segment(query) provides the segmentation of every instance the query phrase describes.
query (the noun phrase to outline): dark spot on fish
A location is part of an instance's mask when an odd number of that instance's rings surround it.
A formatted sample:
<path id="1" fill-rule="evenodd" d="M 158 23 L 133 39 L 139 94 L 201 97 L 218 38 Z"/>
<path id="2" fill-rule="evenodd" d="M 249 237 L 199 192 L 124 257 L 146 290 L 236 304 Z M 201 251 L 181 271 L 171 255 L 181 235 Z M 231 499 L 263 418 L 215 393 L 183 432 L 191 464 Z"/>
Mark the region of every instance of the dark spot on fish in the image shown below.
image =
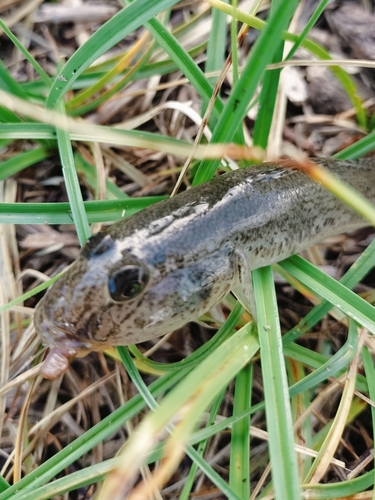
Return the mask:
<path id="1" fill-rule="evenodd" d="M 146 322 L 143 318 L 137 317 L 136 319 L 135 317 L 134 324 L 135 326 L 140 329 L 144 328 L 146 324 Z"/>
<path id="2" fill-rule="evenodd" d="M 160 250 L 153 255 L 153 263 L 156 267 L 157 266 L 165 262 L 166 255 L 165 254 L 165 250 Z"/>
<path id="3" fill-rule="evenodd" d="M 84 327 L 80 327 L 82 328 L 78 328 L 76 332 L 76 336 L 81 339 L 91 339 L 91 336 L 88 335 L 88 332 L 86 328 Z"/>
<path id="4" fill-rule="evenodd" d="M 325 219 L 323 225 L 325 226 L 323 227 L 330 226 L 334 226 L 335 220 L 334 218 L 329 217 Z"/>
<path id="5" fill-rule="evenodd" d="M 81 251 L 81 255 L 86 258 L 96 257 L 102 255 L 113 247 L 114 241 L 110 235 L 102 232 L 96 234 L 89 238 L 89 239 Z"/>
<path id="6" fill-rule="evenodd" d="M 95 333 L 98 328 L 98 320 L 96 314 L 91 314 L 79 327 L 75 333 L 78 338 L 91 339 L 95 338 Z"/>
<path id="7" fill-rule="evenodd" d="M 124 322 L 128 320 L 134 313 L 135 312 L 131 310 L 125 317 L 121 318 L 121 321 Z"/>
<path id="8" fill-rule="evenodd" d="M 213 285 L 212 283 L 208 284 L 207 284 L 200 289 L 199 288 L 198 295 L 199 299 L 204 302 L 211 296 Z"/>

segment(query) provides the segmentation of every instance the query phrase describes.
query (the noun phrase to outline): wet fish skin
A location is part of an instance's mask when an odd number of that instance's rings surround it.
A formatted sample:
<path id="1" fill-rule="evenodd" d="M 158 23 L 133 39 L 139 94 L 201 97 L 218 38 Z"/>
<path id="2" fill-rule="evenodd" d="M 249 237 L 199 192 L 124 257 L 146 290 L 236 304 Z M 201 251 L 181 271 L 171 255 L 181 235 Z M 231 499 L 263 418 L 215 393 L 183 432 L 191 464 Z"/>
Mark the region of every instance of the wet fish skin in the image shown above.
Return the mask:
<path id="1" fill-rule="evenodd" d="M 52 350 L 44 365 L 43 374 L 52 379 L 66 369 L 72 357 L 85 355 L 91 350 L 102 350 L 109 346 L 138 343 L 170 332 L 199 317 L 222 299 L 230 290 L 241 291 L 246 298 L 250 270 L 277 262 L 314 244 L 331 235 L 355 229 L 366 225 L 365 221 L 351 209 L 303 172 L 275 163 L 268 163 L 230 172 L 159 203 L 117 223 L 89 239 L 78 258 L 62 277 L 49 289 L 37 307 L 34 318 L 35 326 L 44 341 Z M 319 163 L 360 192 L 370 201 L 375 202 L 375 159 L 363 159 L 350 161 L 319 159 Z"/>

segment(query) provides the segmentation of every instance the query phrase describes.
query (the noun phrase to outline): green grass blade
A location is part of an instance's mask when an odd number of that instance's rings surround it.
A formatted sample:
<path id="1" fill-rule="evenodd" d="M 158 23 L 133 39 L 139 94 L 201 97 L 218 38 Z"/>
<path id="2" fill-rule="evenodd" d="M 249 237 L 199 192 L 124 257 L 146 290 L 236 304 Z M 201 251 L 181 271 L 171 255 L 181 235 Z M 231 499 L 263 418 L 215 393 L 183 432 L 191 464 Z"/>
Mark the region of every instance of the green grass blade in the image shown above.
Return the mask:
<path id="1" fill-rule="evenodd" d="M 26 490 L 29 491 L 42 485 L 49 481 L 88 451 L 118 430 L 121 427 L 130 419 L 137 415 L 147 405 L 138 394 L 95 425 L 83 435 L 79 437 L 27 475 L 0 495 L 0 500 L 17 500 L 17 493 L 22 493 Z M 167 374 L 161 377 L 151 384 L 149 388 L 154 397 L 158 397 L 167 391 L 181 379 L 187 373 L 183 369 L 173 373 Z"/>
<path id="2" fill-rule="evenodd" d="M 150 409 L 161 412 L 155 399 L 144 382 L 133 361 L 128 351 L 125 347 L 120 347 L 118 350 L 127 372 L 129 376 L 135 385 L 139 393 L 146 402 Z M 236 496 L 235 492 L 231 490 L 222 478 L 212 468 L 191 445 L 186 445 L 186 454 L 191 458 L 196 465 L 200 465 L 205 473 L 221 491 L 226 493 L 229 498 L 235 500 L 242 498 Z M 180 392 L 180 388 L 177 386 L 174 390 L 178 393 Z M 192 383 L 191 387 L 195 387 Z M 182 394 L 186 393 L 182 390 Z M 181 382 L 183 385 L 184 381 Z"/>
<path id="3" fill-rule="evenodd" d="M 160 433 L 164 433 L 165 428 L 183 411 L 185 417 L 178 421 L 171 438 L 179 449 L 189 440 L 193 429 L 199 420 L 201 415 L 220 391 L 225 387 L 258 350 L 259 346 L 252 323 L 248 323 L 234 334 L 212 353 L 198 366 L 185 377 L 175 389 L 167 394 L 155 412 L 148 415 L 139 426 L 137 431 L 128 442 L 124 449 L 121 466 L 112 477 L 116 484 L 118 477 L 126 473 L 127 478 L 131 479 L 143 462 L 142 455 L 150 453 L 156 440 Z M 225 483 L 222 478 L 218 477 L 223 492 L 230 498 L 238 498 Z M 201 464 L 206 475 L 209 471 L 209 465 L 205 464 L 195 450 L 188 450 Z M 108 491 L 105 484 L 102 492 L 103 498 Z M 204 380 L 204 384 L 200 383 Z"/>
<path id="4" fill-rule="evenodd" d="M 228 484 L 207 462 L 193 447 L 190 451 L 190 456 L 198 466 L 207 478 L 217 487 L 218 491 L 223 495 L 229 500 L 242 500 L 242 498 L 235 494 Z"/>
<path id="5" fill-rule="evenodd" d="M 267 26 L 261 33 L 253 46 L 243 71 L 236 85 L 233 89 L 226 103 L 213 133 L 211 142 L 231 142 L 246 113 L 250 100 L 254 93 L 267 65 L 271 62 L 282 35 L 298 2 L 297 0 L 289 0 L 283 2 L 280 6 L 271 13 Z M 202 161 L 194 178 L 193 185 L 196 185 L 213 177 L 220 160 L 207 160 Z"/>
<path id="6" fill-rule="evenodd" d="M 71 208 L 73 219 L 81 246 L 84 244 L 91 234 L 84 207 L 83 200 L 77 173 L 75 167 L 72 147 L 69 134 L 66 127 L 56 129 L 59 152 L 65 184 Z M 63 101 L 60 101 L 58 107 L 61 114 L 63 115 L 65 111 Z"/>
<path id="7" fill-rule="evenodd" d="M 329 68 L 340 82 L 347 93 L 356 110 L 357 118 L 360 125 L 365 127 L 367 120 L 365 110 L 363 109 L 361 101 L 357 94 L 357 89 L 352 78 L 340 67 L 336 66 L 330 66 Z M 219 0 L 210 0 L 210 3 L 213 4 L 230 15 L 256 29 L 261 30 L 265 29 L 266 23 L 258 18 L 245 13 L 228 5 L 227 5 Z M 305 38 L 301 43 L 301 46 L 305 48 L 320 59 L 328 60 L 333 59 L 328 52 L 316 43 Z M 285 40 L 296 42 L 299 36 L 289 32 L 285 32 L 280 35 Z"/>
<path id="8" fill-rule="evenodd" d="M 358 366 L 359 353 L 356 352 L 352 363 L 349 367 L 342 394 L 338 408 L 333 419 L 330 423 L 328 432 L 310 469 L 305 479 L 306 482 L 316 483 L 321 482 L 325 474 L 327 467 L 327 457 L 333 458 L 336 447 L 339 445 L 340 437 L 344 431 L 346 421 L 349 415 L 350 409 L 354 394 L 355 382 L 355 376 Z M 357 332 L 357 327 L 353 321 L 349 321 L 349 329 L 353 329 Z"/>
<path id="9" fill-rule="evenodd" d="M 1 476 L 0 477 L 0 493 L 7 490 L 10 486 L 8 482 Z"/>
<path id="10" fill-rule="evenodd" d="M 241 33 L 246 27 L 242 26 L 240 31 L 238 31 L 238 24 L 236 19 L 231 18 L 230 27 L 230 46 L 232 62 L 232 73 L 233 83 L 234 87 L 237 84 L 239 76 L 239 71 L 238 42 L 238 38 L 241 34 Z M 238 0 L 232 0 L 231 4 L 236 8 L 238 7 Z M 256 13 L 257 5 L 255 2 L 252 7 L 252 11 L 254 8 L 254 13 Z"/>
<path id="11" fill-rule="evenodd" d="M 154 38 L 165 51 L 183 73 L 186 76 L 202 98 L 205 105 L 213 94 L 213 86 L 205 76 L 203 72 L 194 61 L 190 55 L 183 48 L 176 39 L 158 19 L 151 19 L 146 25 Z M 215 101 L 213 115 L 217 117 L 223 108 L 223 104 L 221 99 L 219 96 Z"/>
<path id="12" fill-rule="evenodd" d="M 302 31 L 298 36 L 298 37 L 295 41 L 293 46 L 287 55 L 285 60 L 290 60 L 303 42 L 306 37 L 308 33 L 319 19 L 330 0 L 321 0 L 319 4 L 305 26 Z"/>
<path id="13" fill-rule="evenodd" d="M 226 43 L 227 45 L 226 34 L 227 29 L 226 22 L 226 14 L 218 9 L 212 9 L 212 28 L 210 31 L 206 53 L 207 56 L 205 66 L 206 73 L 216 71 L 220 71 L 223 67 L 225 59 Z M 210 80 L 213 85 L 218 77 L 211 77 Z"/>
<path id="14" fill-rule="evenodd" d="M 9 29 L 4 22 L 0 18 L 0 26 L 14 44 L 24 56 L 26 60 L 28 60 L 37 73 L 39 74 L 44 84 L 48 89 L 51 85 L 51 79 L 40 65 L 34 58 L 30 53 L 18 39 Z"/>
<path id="15" fill-rule="evenodd" d="M 337 377 L 343 373 L 343 369 L 336 371 L 336 368 L 340 365 L 340 361 L 336 358 L 330 366 L 331 357 L 328 357 L 319 353 L 303 347 L 297 344 L 291 344 L 286 349 L 285 354 L 292 358 L 297 360 L 313 369 L 318 370 L 323 366 L 326 366 L 330 372 L 336 372 Z M 358 375 L 356 385 L 357 390 L 364 392 L 369 391 L 365 377 Z M 289 391 L 290 395 L 294 395 L 300 392 L 300 387 L 303 387 L 304 382 L 302 381 L 290 387 Z M 345 355 L 348 360 L 352 354 L 351 352 L 352 348 L 351 345 Z M 346 362 L 343 365 L 345 369 Z M 314 387 L 312 383 L 310 387 Z M 323 376 L 321 380 L 324 380 Z M 321 377 L 319 376 L 317 380 Z"/>
<path id="16" fill-rule="evenodd" d="M 258 114 L 254 125 L 253 140 L 254 145 L 266 149 L 271 128 L 275 106 L 279 85 L 281 70 L 276 70 L 274 71 L 266 71 L 263 80 L 262 87 L 258 103 L 259 103 Z M 282 56 L 284 44 L 280 45 L 277 50 L 273 59 L 273 62 L 279 62 Z"/>
<path id="17" fill-rule="evenodd" d="M 229 484 L 233 491 L 242 499 L 246 499 L 250 497 L 250 418 L 244 418 L 233 424 L 232 429 L 230 457 Z M 233 413 L 235 416 L 251 407 L 251 397 L 253 365 L 249 364 L 243 368 L 236 378 Z"/>
<path id="18" fill-rule="evenodd" d="M 58 102 L 62 97 L 70 88 L 79 75 L 104 53 L 115 45 L 129 34 L 143 25 L 151 18 L 157 15 L 161 11 L 174 5 L 177 0 L 136 0 L 120 11 L 102 26 L 76 51 L 63 68 L 53 83 L 52 88 L 47 100 L 47 107 L 51 108 L 55 108 Z"/>
<path id="19" fill-rule="evenodd" d="M 26 99 L 28 98 L 27 94 L 20 84 L 14 80 L 14 79 L 1 59 L 0 60 L 0 89 L 5 90 L 10 93 L 20 98 Z"/>
<path id="20" fill-rule="evenodd" d="M 166 363 L 160 363 L 149 359 L 142 355 L 139 350 L 130 345 L 129 349 L 132 352 L 133 356 L 145 363 L 145 365 L 154 370 L 165 372 L 188 367 L 190 368 L 202 362 L 209 354 L 215 350 L 224 342 L 229 338 L 239 321 L 243 313 L 243 309 L 241 305 L 237 303 L 226 320 L 213 337 L 198 348 L 188 357 L 181 361 Z"/>
<path id="21" fill-rule="evenodd" d="M 134 130 L 125 130 L 113 127 L 100 126 L 88 124 L 85 128 L 79 123 L 71 119 L 68 126 L 71 140 L 97 142 L 134 147 L 149 148 L 165 152 L 182 156 L 187 156 L 191 153 L 192 145 L 187 141 L 150 132 Z M 39 123 L 14 123 L 0 124 L 0 137 L 6 139 L 56 139 L 56 133 L 53 127 L 49 125 L 38 122 Z M 197 156 L 203 157 L 208 152 L 202 144 L 201 149 L 197 151 Z M 59 116 L 57 121 L 62 121 Z"/>
<path id="22" fill-rule="evenodd" d="M 198 471 L 198 466 L 197 462 L 194 462 L 191 467 L 183 488 L 180 495 L 180 500 L 190 500 L 192 488 Z M 215 422 L 215 420 L 219 413 L 220 407 L 223 401 L 226 390 L 224 388 L 217 396 L 214 401 L 208 418 L 204 428 L 209 429 Z M 197 449 L 197 453 L 202 459 L 208 443 L 208 439 L 204 439 L 199 442 Z M 191 438 L 194 439 L 194 434 Z"/>
<path id="23" fill-rule="evenodd" d="M 74 156 L 75 164 L 77 171 L 83 175 L 86 181 L 94 191 L 97 189 L 97 173 L 96 169 L 83 158 L 79 153 L 75 152 Z M 106 191 L 106 195 L 107 199 L 127 199 L 130 197 L 125 193 L 115 184 L 107 178 L 105 179 Z"/>
<path id="24" fill-rule="evenodd" d="M 43 291 L 53 284 L 53 283 L 59 279 L 62 274 L 61 272 L 55 276 L 47 281 L 42 283 L 18 297 L 5 304 L 0 305 L 0 314 L 5 311 L 10 309 L 14 306 L 19 304 L 23 302 L 29 298 Z"/>
<path id="25" fill-rule="evenodd" d="M 50 155 L 50 149 L 43 147 L 39 147 L 28 151 L 22 152 L 15 156 L 4 161 L 0 165 L 0 180 L 3 180 L 21 171 L 26 168 L 39 162 L 49 157 Z"/>
<path id="26" fill-rule="evenodd" d="M 362 476 L 349 480 L 338 483 L 328 484 L 305 485 L 303 489 L 305 498 L 312 500 L 333 500 L 347 498 L 351 497 L 353 494 L 353 499 L 357 493 L 365 492 L 366 496 L 366 491 L 369 487 L 374 486 L 374 470 L 369 472 L 365 472 Z M 359 499 L 364 496 L 360 495 Z"/>
<path id="27" fill-rule="evenodd" d="M 102 480 L 105 474 L 109 470 L 113 469 L 116 459 L 112 459 L 107 461 L 90 466 L 69 474 L 41 487 L 21 492 L 17 492 L 12 498 L 15 500 L 47 500 L 61 498 L 67 492 L 83 488 Z"/>
<path id="28" fill-rule="evenodd" d="M 358 337 L 357 333 L 354 329 L 350 329 L 348 333 L 348 338 L 344 345 L 332 356 L 324 363 L 306 376 L 301 380 L 292 386 L 293 388 L 293 394 L 296 390 L 299 393 L 315 387 L 329 377 L 338 376 L 348 365 L 352 359 L 357 349 L 358 341 Z M 294 344 L 290 344 L 282 349 L 285 355 L 293 359 L 297 359 L 303 363 L 300 355 L 303 350 L 306 354 L 306 358 L 310 361 L 313 356 L 310 350 L 306 350 L 301 346 Z"/>
<path id="29" fill-rule="evenodd" d="M 0 123 L 0 136 L 3 138 L 18 140 L 21 139 L 30 139 L 40 140 L 51 139 L 56 139 L 56 130 L 50 125 L 42 123 L 24 123 L 21 122 L 17 123 Z"/>
<path id="30" fill-rule="evenodd" d="M 19 224 L 25 223 L 34 224 L 72 224 L 73 222 L 71 207 L 67 201 L 60 203 L 0 203 L 0 223 Z M 110 222 L 122 219 L 125 215 L 129 216 L 168 197 L 162 196 L 149 196 L 151 197 L 133 198 L 128 198 L 121 200 L 113 200 L 91 201 L 83 203 L 89 223 L 100 222 Z"/>
<path id="31" fill-rule="evenodd" d="M 375 401 L 375 369 L 374 364 L 371 353 L 367 346 L 363 346 L 361 354 L 362 358 L 363 365 L 366 377 L 368 381 L 369 396 L 372 401 Z M 375 435 L 375 409 L 372 404 L 370 407 L 371 412 L 372 428 L 372 438 L 374 443 Z M 373 467 L 372 471 L 373 475 L 373 488 L 375 484 L 375 470 Z M 375 495 L 375 491 L 373 490 L 372 500 L 374 500 Z"/>
<path id="32" fill-rule="evenodd" d="M 356 159 L 365 155 L 371 152 L 375 149 L 375 130 L 369 134 L 358 141 L 337 153 L 332 157 L 339 159 Z"/>
<path id="33" fill-rule="evenodd" d="M 370 244 L 356 261 L 349 269 L 341 279 L 340 283 L 350 289 L 351 289 L 365 277 L 371 270 L 374 266 L 375 254 L 375 240 Z M 284 346 L 295 340 L 313 327 L 328 313 L 333 306 L 324 299 L 321 303 L 316 306 L 292 329 L 283 336 L 283 342 Z M 275 267 L 277 270 L 277 265 Z"/>
<path id="34" fill-rule="evenodd" d="M 258 103 L 259 107 L 257 117 L 254 125 L 253 138 L 254 145 L 266 149 L 271 128 L 279 85 L 281 69 L 274 71 L 265 71 Z M 284 42 L 279 41 L 278 45 L 272 59 L 273 64 L 282 61 L 284 47 Z M 282 0 L 278 0 L 271 3 L 271 12 L 282 4 Z"/>
<path id="35" fill-rule="evenodd" d="M 269 435 L 269 449 L 275 499 L 280 500 L 301 500 L 300 492 L 296 453 L 294 449 L 294 435 L 287 379 L 281 340 L 281 334 L 272 271 L 271 267 L 269 266 L 252 271 L 254 292 L 258 322 L 258 328 L 262 373 L 266 411 L 267 430 Z"/>
<path id="36" fill-rule="evenodd" d="M 346 314 L 375 334 L 375 308 L 363 299 L 316 267 L 306 261 L 299 256 L 295 255 L 283 261 L 279 265 L 293 275 L 297 279 L 334 305 Z"/>

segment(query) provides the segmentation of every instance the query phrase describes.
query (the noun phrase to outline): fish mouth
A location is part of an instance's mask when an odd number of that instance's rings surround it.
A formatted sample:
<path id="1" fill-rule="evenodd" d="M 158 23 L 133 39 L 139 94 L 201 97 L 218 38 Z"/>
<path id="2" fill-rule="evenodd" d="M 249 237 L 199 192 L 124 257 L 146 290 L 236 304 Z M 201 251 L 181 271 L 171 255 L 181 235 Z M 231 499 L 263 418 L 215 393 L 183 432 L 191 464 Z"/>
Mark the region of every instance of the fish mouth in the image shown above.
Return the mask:
<path id="1" fill-rule="evenodd" d="M 43 309 L 43 304 L 42 302 L 37 305 L 34 315 L 34 325 L 37 332 L 41 337 L 43 341 L 43 344 L 49 347 L 59 347 L 74 351 L 78 351 L 82 349 L 89 350 L 93 349 L 92 343 L 89 341 L 83 341 L 73 333 L 73 325 L 66 323 L 63 325 L 58 325 L 46 316 Z"/>
<path id="2" fill-rule="evenodd" d="M 43 304 L 41 301 L 36 308 L 34 316 L 34 325 L 36 330 L 42 339 L 42 343 L 51 349 L 42 365 L 41 372 L 44 377 L 50 379 L 55 379 L 67 370 L 72 359 L 78 357 L 83 357 L 93 351 L 100 351 L 105 349 L 109 346 L 86 339 L 83 340 L 73 333 L 73 325 L 65 324 L 62 326 L 51 321 L 45 314 L 43 308 Z"/>

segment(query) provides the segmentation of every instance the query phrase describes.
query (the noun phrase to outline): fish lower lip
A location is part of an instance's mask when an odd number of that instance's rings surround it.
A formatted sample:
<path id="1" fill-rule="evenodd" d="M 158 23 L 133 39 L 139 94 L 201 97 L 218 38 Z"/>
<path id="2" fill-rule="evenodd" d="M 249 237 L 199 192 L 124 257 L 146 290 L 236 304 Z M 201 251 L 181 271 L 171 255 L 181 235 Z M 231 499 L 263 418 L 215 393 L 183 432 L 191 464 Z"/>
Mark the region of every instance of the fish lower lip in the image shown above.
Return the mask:
<path id="1" fill-rule="evenodd" d="M 36 310 L 34 316 L 34 326 L 41 337 L 44 344 L 50 347 L 55 346 L 74 351 L 76 352 L 82 350 L 93 350 L 92 342 L 88 341 L 83 342 L 66 326 L 58 326 L 50 321 L 43 313 L 42 304 Z"/>
<path id="2" fill-rule="evenodd" d="M 53 322 L 44 314 L 43 302 L 35 309 L 34 319 L 34 323 L 36 330 L 42 338 L 43 344 L 47 346 L 50 350 L 41 367 L 41 375 L 46 378 L 53 380 L 66 372 L 72 359 L 86 356 L 90 351 L 100 351 L 106 349 L 109 345 L 98 342 L 87 340 L 83 340 L 73 333 L 73 326 L 67 325 L 60 326 Z"/>

